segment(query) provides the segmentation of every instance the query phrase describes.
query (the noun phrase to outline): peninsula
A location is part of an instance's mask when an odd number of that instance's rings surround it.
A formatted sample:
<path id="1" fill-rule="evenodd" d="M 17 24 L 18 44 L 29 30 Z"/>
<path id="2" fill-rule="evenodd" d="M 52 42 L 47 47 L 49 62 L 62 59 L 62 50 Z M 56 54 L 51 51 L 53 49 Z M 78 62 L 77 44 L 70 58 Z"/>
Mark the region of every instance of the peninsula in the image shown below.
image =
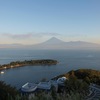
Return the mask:
<path id="1" fill-rule="evenodd" d="M 12 62 L 8 64 L 6 64 L 0 65 L 0 71 L 6 69 L 14 68 L 18 67 L 27 66 L 37 66 L 42 65 L 42 66 L 46 65 L 50 66 L 51 65 L 55 65 L 59 62 L 57 60 L 47 59 L 44 59 L 40 60 L 32 60 L 18 61 Z"/>

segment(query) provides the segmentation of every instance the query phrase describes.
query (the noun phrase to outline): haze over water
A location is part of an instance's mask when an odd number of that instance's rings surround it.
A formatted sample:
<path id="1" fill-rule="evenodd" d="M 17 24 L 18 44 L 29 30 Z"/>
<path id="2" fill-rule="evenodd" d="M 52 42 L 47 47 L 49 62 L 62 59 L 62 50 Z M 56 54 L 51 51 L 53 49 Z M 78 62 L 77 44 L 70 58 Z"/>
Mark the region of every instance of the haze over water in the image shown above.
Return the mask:
<path id="1" fill-rule="evenodd" d="M 11 84 L 11 85 L 16 87 L 19 88 L 24 84 L 27 82 L 38 82 L 45 78 L 46 79 L 48 80 L 58 75 L 63 74 L 71 70 L 74 70 L 82 68 L 86 68 L 100 70 L 100 51 L 92 51 L 72 50 L 0 50 L 0 64 L 10 63 L 12 61 L 23 60 L 40 59 L 53 59 L 58 60 L 59 63 L 57 65 L 49 66 L 29 66 L 17 68 L 10 69 L 3 71 L 5 72 L 4 74 L 0 74 L 0 80 L 2 80 L 6 82 L 7 83 Z"/>

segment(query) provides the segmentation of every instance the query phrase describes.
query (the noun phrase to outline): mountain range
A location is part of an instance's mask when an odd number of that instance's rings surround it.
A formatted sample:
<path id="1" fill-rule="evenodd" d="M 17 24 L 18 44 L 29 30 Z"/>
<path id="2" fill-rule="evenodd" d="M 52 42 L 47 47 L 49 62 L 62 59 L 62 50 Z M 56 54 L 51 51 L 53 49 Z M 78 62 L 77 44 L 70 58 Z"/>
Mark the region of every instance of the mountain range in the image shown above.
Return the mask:
<path id="1" fill-rule="evenodd" d="M 85 50 L 90 49 L 98 49 L 96 50 L 100 49 L 100 44 L 93 43 L 81 41 L 77 41 L 65 42 L 57 38 L 53 37 L 48 40 L 42 43 L 37 44 L 33 45 L 29 45 L 15 44 L 0 44 L 0 48 L 9 48 L 24 49 L 34 49 L 32 50 L 36 49 L 34 50 L 39 49 L 39 50 L 42 49 L 65 49 L 63 50 L 70 49 L 84 49 L 82 50 L 87 49 Z"/>

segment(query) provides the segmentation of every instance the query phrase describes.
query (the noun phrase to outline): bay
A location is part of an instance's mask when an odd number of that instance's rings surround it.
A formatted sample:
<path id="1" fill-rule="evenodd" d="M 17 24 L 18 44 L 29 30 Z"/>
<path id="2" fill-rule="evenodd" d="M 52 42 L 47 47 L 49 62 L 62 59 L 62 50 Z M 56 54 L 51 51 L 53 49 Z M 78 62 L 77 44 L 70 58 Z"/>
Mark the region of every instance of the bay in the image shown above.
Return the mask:
<path id="1" fill-rule="evenodd" d="M 98 51 L 88 50 L 89 51 L 78 50 L 0 50 L 0 64 L 7 64 L 13 61 L 18 61 L 29 60 L 34 59 L 32 60 L 41 59 L 54 59 L 58 61 L 59 63 L 57 65 L 47 66 L 28 66 L 17 68 L 15 68 L 4 70 L 4 74 L 0 74 L 0 80 L 4 81 L 12 86 L 14 86 L 19 89 L 21 86 L 27 82 L 38 82 L 42 80 L 42 79 L 46 79 L 48 80 L 58 75 L 66 73 L 71 70 L 74 70 L 82 68 L 86 68 L 91 69 L 100 70 L 100 53 L 99 49 Z"/>

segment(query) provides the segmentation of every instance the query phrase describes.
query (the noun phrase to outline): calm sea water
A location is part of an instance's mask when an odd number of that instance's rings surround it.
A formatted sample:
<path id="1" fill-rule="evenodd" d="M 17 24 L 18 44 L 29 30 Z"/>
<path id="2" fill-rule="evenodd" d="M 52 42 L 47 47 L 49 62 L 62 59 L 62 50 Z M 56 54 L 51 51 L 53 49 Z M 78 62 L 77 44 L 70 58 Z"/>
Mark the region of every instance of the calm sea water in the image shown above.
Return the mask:
<path id="1" fill-rule="evenodd" d="M 93 69 L 100 70 L 100 51 L 85 51 L 65 50 L 0 50 L 0 65 L 9 63 L 13 61 L 25 60 L 38 59 L 54 59 L 59 61 L 60 62 L 56 65 L 50 66 L 27 66 L 18 68 L 14 68 L 6 70 L 3 71 L 5 72 L 4 74 L 0 74 L 0 80 L 5 81 L 6 83 L 16 87 L 19 88 L 24 84 L 27 82 L 38 82 L 42 80 L 42 79 L 46 79 L 48 80 L 56 76 L 61 74 L 66 73 L 69 71 L 74 69 L 75 70 L 81 68 L 89 68 Z"/>

